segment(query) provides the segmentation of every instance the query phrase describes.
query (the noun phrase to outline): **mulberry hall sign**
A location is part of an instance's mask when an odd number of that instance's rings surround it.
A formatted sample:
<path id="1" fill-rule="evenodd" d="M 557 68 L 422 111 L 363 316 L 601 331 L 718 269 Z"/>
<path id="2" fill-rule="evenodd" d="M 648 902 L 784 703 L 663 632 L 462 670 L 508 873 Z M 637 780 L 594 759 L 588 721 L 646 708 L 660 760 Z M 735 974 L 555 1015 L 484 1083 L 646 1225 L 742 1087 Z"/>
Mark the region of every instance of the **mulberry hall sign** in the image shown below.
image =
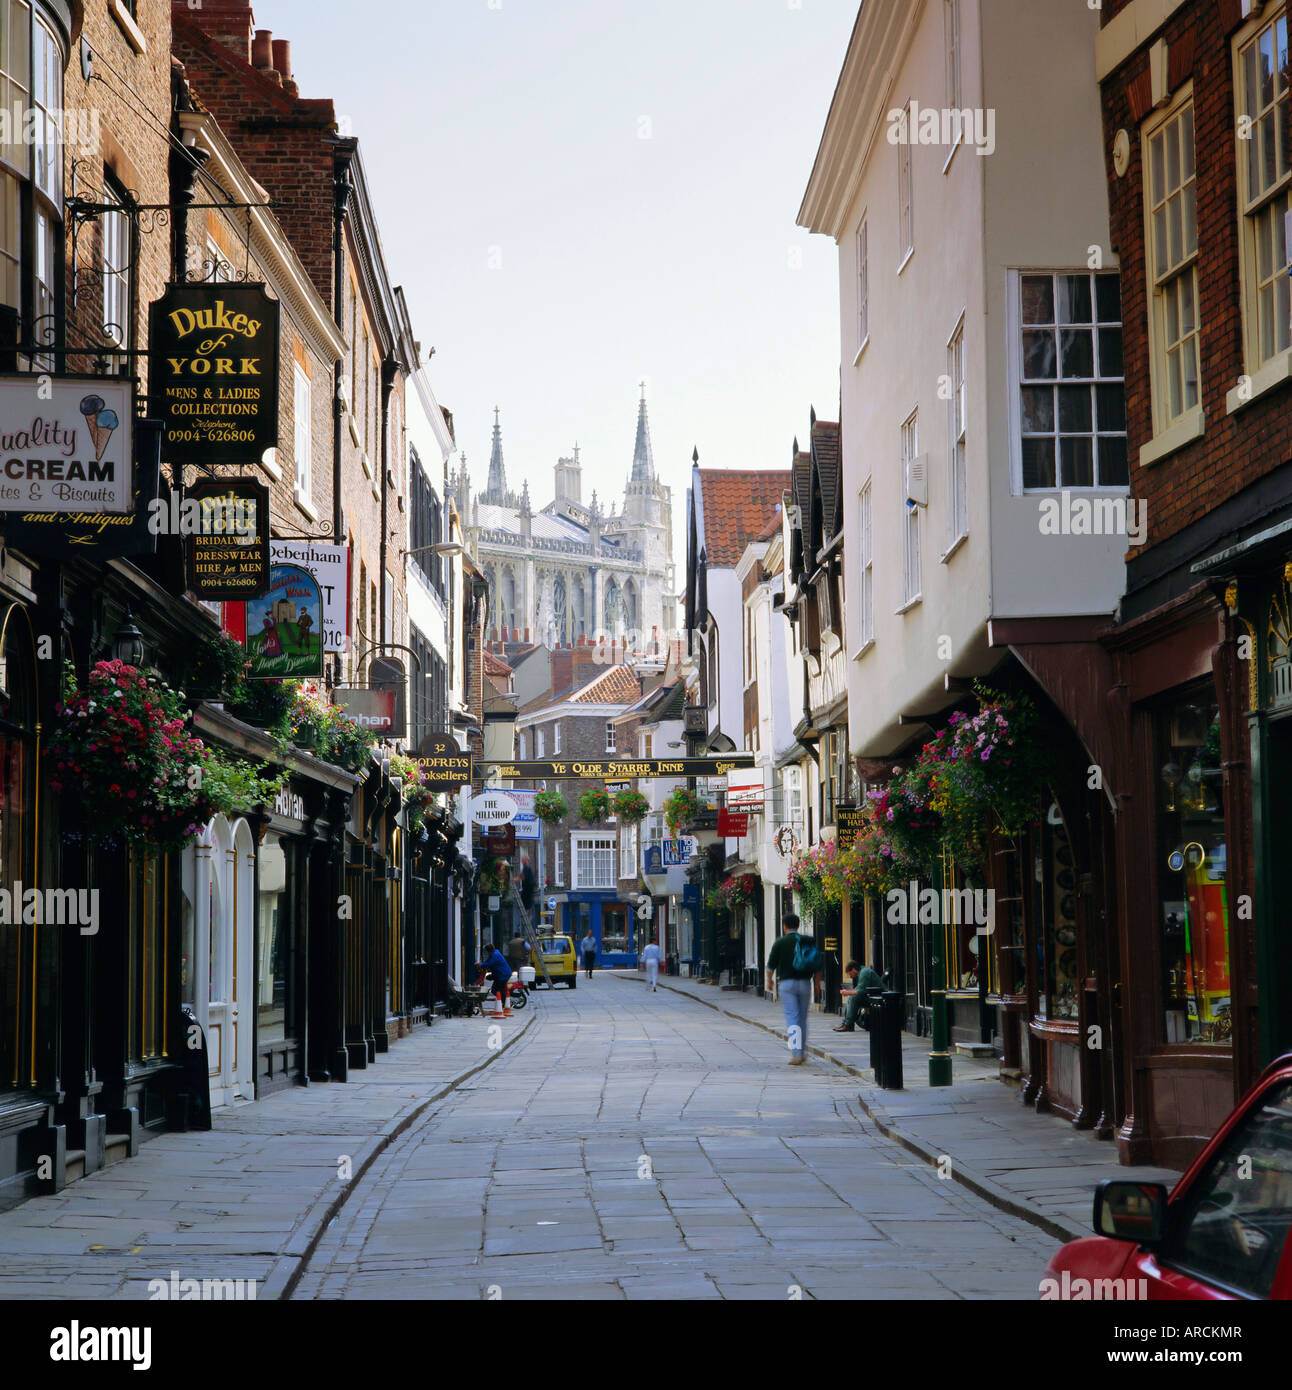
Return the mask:
<path id="1" fill-rule="evenodd" d="M 268 296 L 263 285 L 216 284 L 173 284 L 151 307 L 151 377 L 155 411 L 166 424 L 165 458 L 172 463 L 212 464 L 253 462 L 278 443 L 279 303 Z"/>

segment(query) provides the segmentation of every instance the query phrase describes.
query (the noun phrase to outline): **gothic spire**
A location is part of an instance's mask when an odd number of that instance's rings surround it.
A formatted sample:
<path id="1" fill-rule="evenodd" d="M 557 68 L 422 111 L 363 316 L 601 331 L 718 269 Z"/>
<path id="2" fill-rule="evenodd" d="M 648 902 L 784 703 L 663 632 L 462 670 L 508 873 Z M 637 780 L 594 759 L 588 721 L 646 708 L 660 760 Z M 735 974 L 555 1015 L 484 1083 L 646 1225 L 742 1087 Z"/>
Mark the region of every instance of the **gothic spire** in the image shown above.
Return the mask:
<path id="1" fill-rule="evenodd" d="M 645 381 L 641 385 L 641 394 L 631 478 L 631 483 L 655 483 L 656 476 L 648 422 L 645 392 Z"/>
<path id="2" fill-rule="evenodd" d="M 507 506 L 507 485 L 503 457 L 499 416 L 499 409 L 495 406 L 495 421 L 493 429 L 492 448 L 486 489 L 483 499 L 487 504 Z"/>

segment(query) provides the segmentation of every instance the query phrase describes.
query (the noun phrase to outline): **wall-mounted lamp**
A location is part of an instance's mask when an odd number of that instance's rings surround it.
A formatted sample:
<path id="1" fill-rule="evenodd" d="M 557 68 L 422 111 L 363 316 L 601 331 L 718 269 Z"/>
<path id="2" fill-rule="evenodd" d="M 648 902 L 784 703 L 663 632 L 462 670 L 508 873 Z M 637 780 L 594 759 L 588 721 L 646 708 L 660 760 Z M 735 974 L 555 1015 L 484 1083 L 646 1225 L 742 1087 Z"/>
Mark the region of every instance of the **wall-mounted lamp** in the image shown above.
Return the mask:
<path id="1" fill-rule="evenodd" d="M 125 615 L 114 636 L 112 648 L 114 658 L 124 664 L 138 668 L 143 666 L 145 655 L 145 647 L 142 634 L 134 623 L 132 612 L 128 606 Z"/>

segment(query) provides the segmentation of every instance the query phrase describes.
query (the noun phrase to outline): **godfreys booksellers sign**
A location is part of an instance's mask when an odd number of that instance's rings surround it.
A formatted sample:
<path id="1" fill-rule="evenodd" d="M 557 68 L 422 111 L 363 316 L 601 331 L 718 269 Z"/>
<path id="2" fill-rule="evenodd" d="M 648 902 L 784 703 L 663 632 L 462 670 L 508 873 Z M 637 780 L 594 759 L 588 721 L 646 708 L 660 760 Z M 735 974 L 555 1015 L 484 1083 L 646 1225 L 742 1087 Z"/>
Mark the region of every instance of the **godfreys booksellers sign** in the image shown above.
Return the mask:
<path id="1" fill-rule="evenodd" d="M 132 474 L 134 401 L 132 383 L 99 378 L 61 379 L 35 375 L 0 376 L 0 511 L 31 513 L 128 514 L 135 504 Z"/>
<path id="2" fill-rule="evenodd" d="M 166 432 L 165 456 L 170 462 L 202 464 L 241 463 L 257 458 L 278 443 L 279 304 L 260 285 L 221 284 L 169 285 L 163 298 L 151 305 L 151 375 L 155 412 L 164 420 Z"/>

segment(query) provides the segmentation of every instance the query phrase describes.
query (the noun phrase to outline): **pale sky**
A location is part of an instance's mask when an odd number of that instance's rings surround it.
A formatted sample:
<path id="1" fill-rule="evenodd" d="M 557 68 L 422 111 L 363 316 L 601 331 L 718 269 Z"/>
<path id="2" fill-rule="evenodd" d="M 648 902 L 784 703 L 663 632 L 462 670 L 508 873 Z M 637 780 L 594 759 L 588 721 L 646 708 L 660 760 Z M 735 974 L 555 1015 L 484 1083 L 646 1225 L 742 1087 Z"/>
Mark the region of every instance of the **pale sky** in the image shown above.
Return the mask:
<path id="1" fill-rule="evenodd" d="M 405 286 L 414 323 L 438 398 L 451 411 L 476 492 L 485 485 L 494 406 L 501 407 L 507 482 L 518 491 L 526 476 L 536 508 L 552 499 L 552 465 L 580 443 L 585 501 L 593 488 L 619 505 L 632 458 L 640 380 L 646 380 L 656 469 L 673 490 L 679 583 L 685 559 L 682 524 L 693 446 L 707 468 L 788 468 L 794 435 L 806 441 L 811 405 L 826 419 L 837 418 L 839 383 L 837 252 L 833 242 L 794 227 L 857 8 L 857 0 L 366 0 L 253 0 L 257 25 L 291 41 L 294 73 L 303 97 L 331 97 L 361 143 L 392 281 Z"/>

